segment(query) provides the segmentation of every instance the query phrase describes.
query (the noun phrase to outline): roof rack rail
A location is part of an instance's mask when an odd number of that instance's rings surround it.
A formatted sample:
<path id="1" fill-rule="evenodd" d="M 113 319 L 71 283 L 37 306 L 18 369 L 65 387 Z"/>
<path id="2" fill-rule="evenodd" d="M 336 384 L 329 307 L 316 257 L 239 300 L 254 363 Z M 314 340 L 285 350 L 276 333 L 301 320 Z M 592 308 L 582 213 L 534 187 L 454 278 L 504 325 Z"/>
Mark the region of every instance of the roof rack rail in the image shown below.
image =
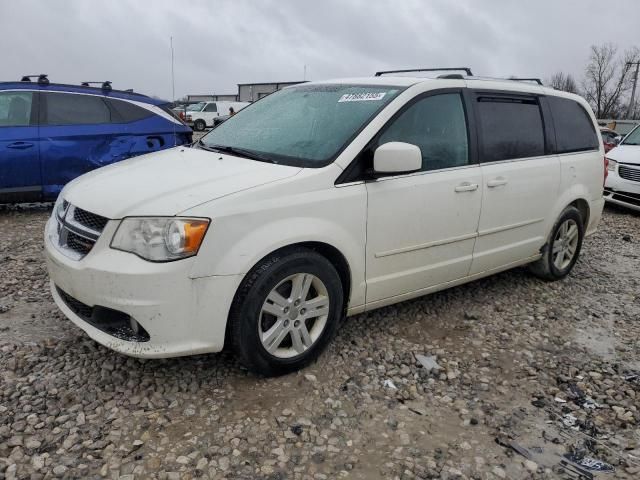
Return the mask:
<path id="1" fill-rule="evenodd" d="M 508 78 L 508 80 L 517 81 L 529 81 L 537 83 L 539 85 L 543 86 L 543 83 L 541 79 L 539 78 L 528 78 L 510 77 L 512 78 Z"/>
<path id="2" fill-rule="evenodd" d="M 401 73 L 423 72 L 446 71 L 463 71 L 469 76 L 473 76 L 472 72 L 470 68 L 466 67 L 456 68 L 446 67 L 444 68 L 431 68 L 411 69 L 399 70 L 379 71 L 375 73 L 375 77 L 381 76 L 386 74 Z"/>
<path id="3" fill-rule="evenodd" d="M 112 90 L 111 81 L 91 81 L 93 82 L 87 81 L 83 81 L 85 82 L 81 82 L 81 86 L 90 86 L 93 84 L 97 85 L 101 85 L 102 90 Z"/>
<path id="4" fill-rule="evenodd" d="M 31 82 L 31 78 L 37 78 L 38 85 L 39 84 L 43 85 L 47 85 L 50 83 L 48 79 L 48 75 L 46 74 L 39 74 L 35 75 L 28 75 L 22 76 L 21 81 L 22 82 Z"/>

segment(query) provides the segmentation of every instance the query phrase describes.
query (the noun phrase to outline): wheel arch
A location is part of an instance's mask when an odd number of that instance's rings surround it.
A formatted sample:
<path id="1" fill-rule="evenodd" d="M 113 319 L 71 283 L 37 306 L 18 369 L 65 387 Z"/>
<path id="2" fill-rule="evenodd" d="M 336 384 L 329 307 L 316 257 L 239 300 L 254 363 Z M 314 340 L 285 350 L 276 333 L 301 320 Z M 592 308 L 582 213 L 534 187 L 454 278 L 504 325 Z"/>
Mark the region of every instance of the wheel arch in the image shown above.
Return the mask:
<path id="1" fill-rule="evenodd" d="M 289 251 L 292 251 L 298 248 L 305 248 L 313 251 L 321 255 L 329 261 L 336 269 L 341 281 L 345 302 L 345 310 L 348 305 L 351 294 L 352 284 L 352 275 L 351 268 L 348 261 L 343 253 L 339 249 L 332 245 L 321 241 L 303 241 L 286 245 L 278 248 L 270 252 L 255 263 L 251 268 L 252 269 L 257 265 L 270 256 L 277 254 L 284 254 Z"/>
<path id="2" fill-rule="evenodd" d="M 345 316 L 348 309 L 352 286 L 352 275 L 351 268 L 344 254 L 336 247 L 327 243 L 319 241 L 302 241 L 282 246 L 271 251 L 255 262 L 244 277 L 233 296 L 235 300 L 246 278 L 248 273 L 267 258 L 275 254 L 285 254 L 289 251 L 294 251 L 299 248 L 305 248 L 316 252 L 326 258 L 336 269 L 340 278 L 344 296 L 344 307 L 343 316 Z M 231 325 L 230 316 L 232 312 L 229 310 L 225 330 L 224 344 L 226 348 L 228 343 Z"/>
<path id="3" fill-rule="evenodd" d="M 578 198 L 569 204 L 568 206 L 573 206 L 579 210 L 583 222 L 583 226 L 586 232 L 589 223 L 590 217 L 590 207 L 588 202 L 583 198 Z"/>

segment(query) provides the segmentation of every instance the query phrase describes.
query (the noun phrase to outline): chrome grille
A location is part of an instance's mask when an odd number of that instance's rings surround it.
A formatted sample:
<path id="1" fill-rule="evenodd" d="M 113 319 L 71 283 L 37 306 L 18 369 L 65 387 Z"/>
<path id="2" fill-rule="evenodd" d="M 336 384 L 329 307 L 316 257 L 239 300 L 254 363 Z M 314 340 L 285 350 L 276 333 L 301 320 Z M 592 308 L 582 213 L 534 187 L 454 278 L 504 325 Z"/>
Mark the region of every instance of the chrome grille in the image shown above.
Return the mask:
<path id="1" fill-rule="evenodd" d="M 63 201 L 60 207 L 53 213 L 56 221 L 56 230 L 52 240 L 65 255 L 76 260 L 80 260 L 89 253 L 100 236 L 108 221 L 106 218 L 71 205 L 67 201 Z"/>
<path id="2" fill-rule="evenodd" d="M 635 168 L 627 165 L 620 164 L 618 167 L 618 173 L 621 178 L 637 182 L 640 182 L 640 166 Z"/>

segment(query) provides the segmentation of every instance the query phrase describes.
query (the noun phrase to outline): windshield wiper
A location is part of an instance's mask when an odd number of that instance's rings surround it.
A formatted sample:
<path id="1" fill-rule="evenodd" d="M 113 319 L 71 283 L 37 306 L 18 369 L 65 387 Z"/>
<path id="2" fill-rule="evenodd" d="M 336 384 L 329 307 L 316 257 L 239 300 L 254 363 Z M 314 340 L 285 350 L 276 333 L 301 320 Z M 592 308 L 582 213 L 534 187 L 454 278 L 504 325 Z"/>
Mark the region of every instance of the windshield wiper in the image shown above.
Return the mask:
<path id="1" fill-rule="evenodd" d="M 277 164 L 278 162 L 271 158 L 265 156 L 253 151 L 241 148 L 229 146 L 221 145 L 207 145 L 200 140 L 205 149 L 214 151 L 218 151 L 223 153 L 227 153 L 238 156 L 254 160 Z"/>

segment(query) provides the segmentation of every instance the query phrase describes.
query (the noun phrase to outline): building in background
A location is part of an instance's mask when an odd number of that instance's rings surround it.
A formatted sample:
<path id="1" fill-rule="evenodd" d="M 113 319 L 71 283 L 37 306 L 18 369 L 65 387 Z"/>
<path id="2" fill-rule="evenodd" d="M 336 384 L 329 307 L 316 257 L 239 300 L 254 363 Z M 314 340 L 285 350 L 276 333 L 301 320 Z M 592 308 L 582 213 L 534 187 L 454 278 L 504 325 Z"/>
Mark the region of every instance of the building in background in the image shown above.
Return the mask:
<path id="1" fill-rule="evenodd" d="M 238 84 L 238 94 L 215 94 L 187 95 L 186 99 L 183 103 L 193 103 L 205 101 L 228 101 L 251 102 L 258 100 L 263 97 L 288 86 L 303 83 L 305 81 L 295 81 L 291 82 L 271 82 Z"/>
<path id="2" fill-rule="evenodd" d="M 203 94 L 201 95 L 187 95 L 186 100 L 187 103 L 192 103 L 204 101 L 237 101 L 237 94 L 227 94 L 213 95 L 215 94 L 209 95 Z"/>
<path id="3" fill-rule="evenodd" d="M 288 86 L 303 83 L 302 81 L 296 81 L 292 82 L 284 82 L 254 83 L 238 84 L 238 96 L 237 100 L 241 102 L 252 102 L 281 89 Z"/>

